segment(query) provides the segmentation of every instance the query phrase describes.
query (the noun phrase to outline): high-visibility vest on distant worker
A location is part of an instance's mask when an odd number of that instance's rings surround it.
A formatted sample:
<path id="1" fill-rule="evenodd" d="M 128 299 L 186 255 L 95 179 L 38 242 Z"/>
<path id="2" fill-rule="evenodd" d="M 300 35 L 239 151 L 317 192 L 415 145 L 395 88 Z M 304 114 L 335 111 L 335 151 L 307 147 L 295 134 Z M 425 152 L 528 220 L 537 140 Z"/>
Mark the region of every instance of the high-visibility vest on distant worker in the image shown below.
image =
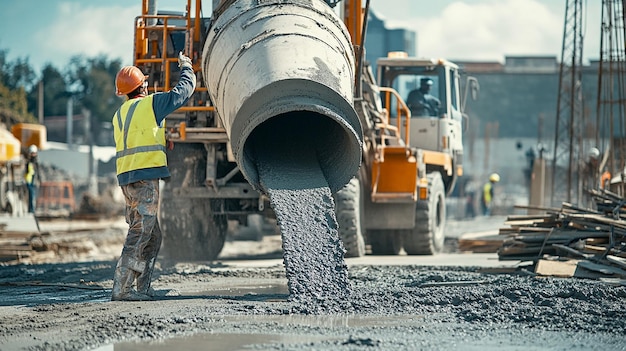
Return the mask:
<path id="1" fill-rule="evenodd" d="M 490 204 L 492 199 L 492 183 L 490 182 L 488 182 L 484 185 L 483 190 L 483 200 L 486 205 Z"/>
<path id="2" fill-rule="evenodd" d="M 116 145 L 116 161 L 117 175 L 137 170 L 167 166 L 165 131 L 165 127 L 157 125 L 152 103 L 153 94 L 142 98 L 130 99 L 122 105 L 113 117 L 114 137 Z"/>
<path id="3" fill-rule="evenodd" d="M 34 163 L 30 161 L 29 161 L 26 166 L 26 171 L 24 175 L 25 180 L 27 184 L 33 184 L 34 182 L 35 172 L 36 172 Z"/>

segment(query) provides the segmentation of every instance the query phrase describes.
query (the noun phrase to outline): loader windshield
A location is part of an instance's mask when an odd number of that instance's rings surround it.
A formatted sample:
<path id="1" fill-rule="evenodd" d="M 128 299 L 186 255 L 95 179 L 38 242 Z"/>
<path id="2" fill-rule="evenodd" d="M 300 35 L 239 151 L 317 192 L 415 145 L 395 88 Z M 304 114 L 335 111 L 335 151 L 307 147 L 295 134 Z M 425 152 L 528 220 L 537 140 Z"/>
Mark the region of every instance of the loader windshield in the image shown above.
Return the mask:
<path id="1" fill-rule="evenodd" d="M 393 60 L 387 59 L 378 62 L 379 85 L 395 89 L 404 99 L 411 112 L 411 118 L 426 118 L 430 117 L 447 118 L 455 118 L 459 116 L 458 81 L 453 69 L 443 64 L 432 63 L 428 61 Z M 395 111 L 395 106 L 391 106 L 390 111 Z"/>

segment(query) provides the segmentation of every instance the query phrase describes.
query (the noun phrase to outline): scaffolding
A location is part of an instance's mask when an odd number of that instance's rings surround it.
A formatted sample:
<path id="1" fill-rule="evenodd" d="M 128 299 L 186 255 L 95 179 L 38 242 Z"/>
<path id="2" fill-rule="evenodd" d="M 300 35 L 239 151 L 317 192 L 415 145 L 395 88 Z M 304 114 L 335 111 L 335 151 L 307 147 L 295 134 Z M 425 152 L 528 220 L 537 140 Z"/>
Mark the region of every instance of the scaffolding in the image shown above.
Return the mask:
<path id="1" fill-rule="evenodd" d="M 596 120 L 597 129 L 596 145 L 606 145 L 605 155 L 600 165 L 600 172 L 608 171 L 615 176 L 622 174 L 622 180 L 626 164 L 626 50 L 625 46 L 626 32 L 624 21 L 625 11 L 624 0 L 603 0 L 600 53 L 598 76 L 597 111 Z M 624 193 L 623 179 L 620 185 L 622 196 Z"/>
<path id="2" fill-rule="evenodd" d="M 575 195 L 575 176 L 579 171 L 578 156 L 582 141 L 581 130 L 583 114 L 582 83 L 583 22 L 582 0 L 567 0 L 565 16 L 559 78 L 559 89 L 557 105 L 555 136 L 552 170 L 552 185 L 551 202 L 553 206 L 565 202 L 572 202 Z"/>

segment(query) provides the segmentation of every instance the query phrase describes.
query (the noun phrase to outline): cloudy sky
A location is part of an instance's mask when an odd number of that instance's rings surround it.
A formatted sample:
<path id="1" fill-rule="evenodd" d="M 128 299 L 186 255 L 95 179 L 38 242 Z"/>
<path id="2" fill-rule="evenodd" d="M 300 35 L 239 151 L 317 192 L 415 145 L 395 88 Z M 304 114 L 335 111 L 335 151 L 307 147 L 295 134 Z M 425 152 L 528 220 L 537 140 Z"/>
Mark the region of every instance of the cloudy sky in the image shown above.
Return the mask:
<path id="1" fill-rule="evenodd" d="M 418 43 L 418 56 L 445 57 L 452 59 L 502 61 L 506 55 L 549 55 L 560 56 L 566 0 L 439 0 L 435 1 L 407 0 L 371 0 L 371 9 L 387 21 L 387 28 L 409 28 L 417 31 Z M 38 71 L 47 61 L 61 69 L 73 55 L 82 54 L 88 57 L 103 54 L 110 58 L 121 58 L 123 64 L 132 64 L 133 19 L 140 14 L 141 1 L 119 0 L 98 1 L 86 0 L 0 0 L 0 49 L 9 49 L 9 59 L 26 58 Z M 586 1 L 586 18 L 584 52 L 585 59 L 593 59 L 599 56 L 601 1 Z M 187 0 L 157 0 L 159 9 L 183 11 Z M 203 0 L 204 16 L 209 17 L 211 9 L 211 0 Z"/>

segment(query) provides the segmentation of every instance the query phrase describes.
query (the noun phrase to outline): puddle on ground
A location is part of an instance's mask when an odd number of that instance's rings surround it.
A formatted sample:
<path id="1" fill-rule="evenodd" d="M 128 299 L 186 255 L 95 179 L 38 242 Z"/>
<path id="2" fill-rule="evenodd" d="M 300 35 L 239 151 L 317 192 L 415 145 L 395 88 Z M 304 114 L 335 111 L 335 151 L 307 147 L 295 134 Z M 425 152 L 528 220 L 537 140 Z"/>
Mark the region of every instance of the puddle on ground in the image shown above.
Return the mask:
<path id="1" fill-rule="evenodd" d="M 320 335 L 301 335 L 291 334 L 287 335 L 273 334 L 211 333 L 202 333 L 184 337 L 180 337 L 157 341 L 135 342 L 124 342 L 106 345 L 92 350 L 93 351 L 161 351 L 180 350 L 193 351 L 197 350 L 230 351 L 249 349 L 252 345 L 269 344 L 303 344 L 328 340 L 345 340 L 341 337 L 331 337 Z M 354 327 L 408 325 L 423 325 L 423 319 L 418 316 L 392 316 L 388 317 L 374 316 L 369 317 L 359 316 L 306 316 L 300 315 L 286 316 L 282 315 L 270 316 L 224 316 L 222 320 L 235 325 L 254 323 L 269 323 L 287 326 L 305 326 L 330 328 L 335 327 Z M 257 329 L 263 329 L 262 324 Z"/>
<path id="2" fill-rule="evenodd" d="M 290 326 L 331 327 L 358 327 L 389 326 L 400 325 L 404 326 L 409 325 L 419 325 L 423 324 L 423 320 L 421 316 L 390 316 L 386 317 L 376 316 L 334 315 L 265 315 L 263 316 L 225 316 L 221 318 L 228 322 L 237 324 L 242 323 L 273 323 L 279 325 Z"/>
<path id="3" fill-rule="evenodd" d="M 270 284 L 271 285 L 247 285 L 235 286 L 224 289 L 214 289 L 205 291 L 185 292 L 184 295 L 197 296 L 246 296 L 250 295 L 254 296 L 275 295 L 284 295 L 284 298 L 279 298 L 279 300 L 285 300 L 289 293 L 287 285 L 283 284 L 274 285 Z M 275 296 L 270 299 L 277 299 Z"/>
<path id="4" fill-rule="evenodd" d="M 103 302 L 110 301 L 110 290 L 100 289 L 77 289 L 76 287 L 60 285 L 56 286 L 52 284 L 50 286 L 33 284 L 22 287 L 18 287 L 8 292 L 0 289 L 0 296 L 7 297 L 0 301 L 0 306 L 29 306 L 41 304 L 75 303 L 88 302 Z"/>
<path id="5" fill-rule="evenodd" d="M 107 345 L 91 351 L 142 351 L 146 350 L 155 351 L 169 351 L 173 350 L 200 351 L 232 351 L 248 349 L 250 345 L 267 344 L 273 344 L 277 343 L 284 344 L 312 342 L 328 339 L 322 336 L 273 335 L 262 334 L 198 334 L 193 336 L 182 338 L 175 338 L 162 341 L 156 341 L 140 343 L 130 342 L 119 343 L 112 345 Z"/>

